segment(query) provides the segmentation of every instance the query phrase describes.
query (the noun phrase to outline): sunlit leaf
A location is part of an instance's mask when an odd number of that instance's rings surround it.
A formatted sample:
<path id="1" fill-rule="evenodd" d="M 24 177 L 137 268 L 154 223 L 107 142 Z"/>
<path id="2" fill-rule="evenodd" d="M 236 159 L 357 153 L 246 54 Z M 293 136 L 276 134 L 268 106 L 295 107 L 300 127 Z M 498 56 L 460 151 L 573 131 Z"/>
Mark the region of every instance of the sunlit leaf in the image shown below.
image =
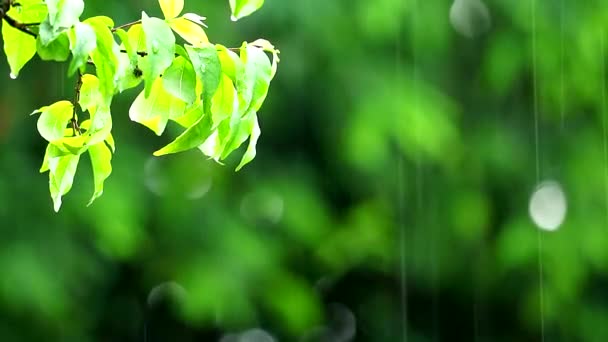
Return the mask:
<path id="1" fill-rule="evenodd" d="M 84 9 L 84 0 L 45 0 L 48 7 L 48 19 L 52 27 L 57 28 L 69 28 L 78 22 L 81 15 Z"/>
<path id="2" fill-rule="evenodd" d="M 233 115 L 238 105 L 238 101 L 236 99 L 236 89 L 235 89 L 231 79 L 226 75 L 222 73 L 220 84 L 212 99 L 211 112 L 213 124 L 216 126 L 223 120 Z"/>
<path id="3" fill-rule="evenodd" d="M 186 46 L 186 49 L 190 57 L 198 79 L 200 79 L 202 83 L 203 94 L 203 107 L 205 113 L 209 113 L 211 108 L 211 100 L 219 85 L 221 73 L 221 66 L 215 46 L 210 44 L 206 44 L 202 47 L 196 47 Z"/>
<path id="4" fill-rule="evenodd" d="M 221 158 L 222 160 L 226 158 L 235 150 L 243 144 L 252 134 L 254 127 L 254 123 L 257 123 L 256 112 L 248 112 L 242 119 L 237 116 L 234 116 L 230 123 L 229 135 L 223 144 L 223 148 L 220 152 Z"/>
<path id="5" fill-rule="evenodd" d="M 91 205 L 95 199 L 102 195 L 104 182 L 110 175 L 112 170 L 111 163 L 112 153 L 104 142 L 90 146 L 88 150 L 92 166 L 94 179 L 94 193 L 88 204 Z"/>
<path id="6" fill-rule="evenodd" d="M 223 73 L 230 77 L 233 83 L 237 83 L 236 75 L 242 73 L 243 63 L 240 58 L 239 55 L 222 45 L 216 45 L 216 46 L 219 59 L 221 64 L 221 68 Z"/>
<path id="7" fill-rule="evenodd" d="M 89 145 L 94 145 L 102 142 L 108 138 L 112 129 L 112 118 L 110 108 L 105 106 L 101 106 L 91 112 L 90 126 L 84 135 L 87 139 L 86 143 Z"/>
<path id="8" fill-rule="evenodd" d="M 183 57 L 179 57 L 175 58 L 171 66 L 164 72 L 162 79 L 164 88 L 171 94 L 189 104 L 193 103 L 196 99 L 195 86 L 196 88 L 196 74 L 190 62 Z"/>
<path id="9" fill-rule="evenodd" d="M 185 111 L 186 103 L 175 97 L 166 91 L 162 85 L 162 81 L 159 77 L 153 84 L 150 94 L 147 98 L 142 90 L 131 106 L 129 111 L 129 115 L 132 120 L 141 124 L 149 128 L 158 135 L 161 135 L 165 128 L 168 120 L 171 115 L 177 116 Z"/>
<path id="10" fill-rule="evenodd" d="M 199 25 L 204 27 L 208 27 L 207 26 L 204 22 L 205 19 L 207 18 L 194 13 L 187 13 L 183 15 L 182 16 L 182 17 Z"/>
<path id="11" fill-rule="evenodd" d="M 32 114 L 41 113 L 37 123 L 37 127 L 40 134 L 44 139 L 50 142 L 62 138 L 64 135 L 64 130 L 71 119 L 73 112 L 73 106 L 71 102 L 67 101 L 60 101 L 48 106 L 42 107 Z"/>
<path id="12" fill-rule="evenodd" d="M 161 19 L 149 17 L 142 11 L 142 27 L 145 34 L 146 44 L 146 51 L 147 53 L 146 60 L 149 66 L 143 70 L 144 74 L 145 90 L 145 96 L 148 97 L 151 91 L 153 82 L 172 64 L 175 52 L 175 38 L 168 24 Z"/>
<path id="13" fill-rule="evenodd" d="M 203 144 L 212 133 L 212 122 L 209 115 L 204 115 L 195 123 L 187 129 L 171 143 L 154 153 L 155 156 L 159 156 L 189 150 Z"/>
<path id="14" fill-rule="evenodd" d="M 229 0 L 230 5 L 232 13 L 231 19 L 235 21 L 251 14 L 260 8 L 263 4 L 265 0 Z"/>
<path id="15" fill-rule="evenodd" d="M 54 206 L 54 210 L 58 212 L 62 204 L 62 196 L 66 194 L 71 189 L 74 177 L 77 167 L 80 155 L 68 154 L 70 155 L 48 158 L 49 182 L 49 187 Z"/>
<path id="16" fill-rule="evenodd" d="M 133 63 L 127 54 L 122 53 L 117 55 L 118 64 L 118 68 L 115 79 L 115 84 L 118 92 L 122 92 L 127 89 L 133 88 L 139 85 L 143 80 L 141 69 L 139 69 L 137 62 Z"/>
<path id="17" fill-rule="evenodd" d="M 39 35 L 37 40 L 36 49 L 39 56 L 42 60 L 51 61 L 55 61 L 62 62 L 67 60 L 69 56 L 70 52 L 70 42 L 66 31 L 54 37 L 56 38 L 50 42 L 46 45 L 42 44 L 41 40 Z"/>
<path id="18" fill-rule="evenodd" d="M 104 17 L 95 17 L 86 19 L 84 23 L 88 24 L 94 29 L 97 39 L 97 46 L 90 56 L 95 65 L 100 86 L 100 93 L 102 96 L 102 101 L 105 106 L 109 106 L 114 93 L 114 80 L 118 67 L 118 61 L 116 56 L 119 52 L 119 48 L 115 41 L 110 28 L 113 24 Z"/>
<path id="19" fill-rule="evenodd" d="M 2 23 L 2 36 L 4 44 L 4 51 L 7 57 L 7 60 L 10 67 L 11 77 L 16 78 L 23 67 L 34 55 L 36 52 L 36 39 L 33 37 L 14 28 L 6 23 Z M 7 13 L 16 20 L 22 20 L 27 17 L 13 8 Z"/>
<path id="20" fill-rule="evenodd" d="M 251 110 L 257 112 L 261 106 L 266 97 L 273 72 L 271 63 L 264 50 L 248 43 L 241 48 L 241 57 L 244 67 L 241 73 L 237 75 L 237 88 L 239 95 L 241 113 L 245 113 Z"/>
<path id="21" fill-rule="evenodd" d="M 100 99 L 99 80 L 95 75 L 88 74 L 84 74 L 81 79 L 82 83 L 80 91 L 79 103 L 83 111 L 87 110 L 91 111 L 95 109 L 99 103 Z"/>
<path id="22" fill-rule="evenodd" d="M 253 126 L 249 140 L 249 144 L 247 149 L 240 162 L 236 169 L 237 172 L 244 166 L 256 157 L 256 145 L 258 140 L 261 133 L 257 118 L 257 116 L 254 112 L 252 115 Z"/>
<path id="23" fill-rule="evenodd" d="M 205 43 L 209 42 L 208 38 L 203 28 L 197 24 L 189 20 L 182 17 L 183 18 L 176 18 L 170 21 L 170 27 L 187 42 L 192 45 L 198 47 L 202 46 Z"/>
<path id="24" fill-rule="evenodd" d="M 165 19 L 172 19 L 176 17 L 180 14 L 183 9 L 184 5 L 184 0 L 159 0 L 159 3 Z"/>
<path id="25" fill-rule="evenodd" d="M 144 52 L 146 49 L 146 36 L 144 32 L 143 28 L 141 24 L 138 24 L 131 26 L 127 32 L 128 40 L 132 50 L 132 54 L 136 56 L 138 51 Z"/>
<path id="26" fill-rule="evenodd" d="M 68 69 L 68 74 L 73 75 L 76 71 L 87 63 L 90 54 L 97 46 L 97 39 L 95 31 L 91 26 L 83 23 L 76 23 L 72 30 L 71 29 L 69 34 L 70 42 L 70 48 L 73 56 Z"/>

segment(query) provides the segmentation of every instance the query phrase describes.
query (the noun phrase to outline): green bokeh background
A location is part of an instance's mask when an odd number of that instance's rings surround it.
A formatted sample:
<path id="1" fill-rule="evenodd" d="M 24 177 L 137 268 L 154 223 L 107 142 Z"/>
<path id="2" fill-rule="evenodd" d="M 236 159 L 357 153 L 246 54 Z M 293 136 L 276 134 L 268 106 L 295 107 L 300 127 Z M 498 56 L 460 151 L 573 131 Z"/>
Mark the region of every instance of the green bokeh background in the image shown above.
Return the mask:
<path id="1" fill-rule="evenodd" d="M 173 126 L 163 138 L 129 121 L 128 109 L 139 90 L 130 90 L 115 98 L 113 112 L 117 150 L 103 196 L 90 207 L 85 206 L 93 190 L 90 163 L 82 159 L 73 188 L 58 215 L 53 212 L 46 174 L 38 174 L 45 147 L 31 110 L 72 96 L 74 81 L 65 77 L 67 65 L 32 60 L 16 80 L 10 80 L 7 62 L 0 63 L 0 145 L 0 341 L 221 341 L 237 341 L 234 334 L 261 328 L 279 341 L 540 341 L 608 341 L 608 179 L 606 73 L 608 38 L 608 4 L 598 0 L 484 0 L 492 20 L 488 31 L 471 39 L 459 34 L 449 22 L 450 0 L 267 0 L 260 12 L 233 24 L 226 0 L 186 1 L 186 11 L 206 15 L 210 40 L 230 46 L 264 37 L 281 49 L 281 65 L 259 117 L 262 131 L 256 159 L 239 173 L 234 173 L 240 154 L 221 166 L 194 152 L 160 158 L 150 156 L 180 131 Z M 538 184 L 547 179 L 562 185 L 568 202 L 567 218 L 557 232 L 539 232 L 528 215 L 529 198 Z M 161 16 L 153 0 L 87 1 L 84 17 L 106 14 L 120 24 L 134 20 L 143 8 L 149 15 Z"/>

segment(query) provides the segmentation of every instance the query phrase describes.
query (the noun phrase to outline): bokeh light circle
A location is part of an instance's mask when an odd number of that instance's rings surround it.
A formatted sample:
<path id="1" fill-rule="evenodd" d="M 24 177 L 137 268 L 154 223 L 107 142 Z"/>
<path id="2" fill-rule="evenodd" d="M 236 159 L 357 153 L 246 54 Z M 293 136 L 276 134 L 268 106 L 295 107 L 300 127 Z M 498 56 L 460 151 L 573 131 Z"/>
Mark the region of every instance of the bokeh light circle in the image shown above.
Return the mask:
<path id="1" fill-rule="evenodd" d="M 558 229 L 565 219 L 567 210 L 567 202 L 565 194 L 560 184 L 554 181 L 547 181 L 540 183 L 531 196 L 529 204 L 529 213 L 531 218 L 538 228 L 548 231 L 554 231 Z"/>

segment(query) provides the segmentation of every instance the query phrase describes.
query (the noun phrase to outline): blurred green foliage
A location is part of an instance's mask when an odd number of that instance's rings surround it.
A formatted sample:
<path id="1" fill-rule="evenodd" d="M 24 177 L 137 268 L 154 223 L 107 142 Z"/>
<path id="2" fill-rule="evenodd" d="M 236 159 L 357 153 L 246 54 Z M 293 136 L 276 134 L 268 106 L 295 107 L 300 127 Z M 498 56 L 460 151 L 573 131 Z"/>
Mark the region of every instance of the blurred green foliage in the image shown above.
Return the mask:
<path id="1" fill-rule="evenodd" d="M 88 209 L 81 206 L 88 199 L 89 177 L 78 177 L 60 215 L 52 213 L 45 177 L 37 173 L 45 148 L 28 113 L 33 109 L 69 94 L 73 86 L 64 67 L 35 62 L 23 70 L 18 81 L 10 80 L 7 63 L 1 63 L 0 120 L 0 265 L 0 336 L 3 341 L 63 340 L 86 341 L 144 340 L 219 341 L 223 334 L 261 327 L 281 341 L 339 341 L 356 327 L 356 341 L 397 341 L 406 333 L 410 341 L 465 340 L 514 341 L 539 340 L 543 323 L 546 341 L 607 341 L 608 299 L 606 292 L 608 261 L 606 61 L 608 9 L 603 1 L 484 1 L 492 20 L 488 31 L 472 38 L 463 37 L 449 22 L 450 2 L 434 0 L 381 0 L 289 1 L 267 0 L 258 14 L 232 24 L 224 1 L 190 2 L 185 10 L 206 15 L 210 40 L 238 44 L 241 39 L 269 38 L 281 51 L 282 64 L 259 118 L 262 131 L 256 160 L 239 174 L 232 171 L 238 160 L 229 159 L 223 167 L 195 153 L 156 158 L 150 154 L 168 141 L 157 141 L 151 132 L 128 122 L 129 92 L 114 104 L 117 145 L 113 171 L 102 198 Z M 568 203 L 567 218 L 557 232 L 540 232 L 529 217 L 528 202 L 539 180 L 554 179 L 563 187 Z M 155 1 L 89 1 L 84 17 L 111 12 L 118 23 L 130 21 L 145 6 L 154 16 Z M 338 302 L 351 312 L 357 323 L 342 324 L 345 316 L 329 309 Z M 91 173 L 84 162 L 79 174 Z M 535 123 L 535 91 L 538 117 Z M 542 321 L 539 304 L 542 289 Z"/>

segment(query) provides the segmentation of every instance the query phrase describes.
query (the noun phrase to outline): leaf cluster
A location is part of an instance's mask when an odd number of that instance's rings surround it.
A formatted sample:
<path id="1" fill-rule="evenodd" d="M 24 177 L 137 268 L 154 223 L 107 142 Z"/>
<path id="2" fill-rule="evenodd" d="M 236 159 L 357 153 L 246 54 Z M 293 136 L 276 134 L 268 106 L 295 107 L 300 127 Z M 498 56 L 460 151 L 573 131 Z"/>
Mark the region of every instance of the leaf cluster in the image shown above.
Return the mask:
<path id="1" fill-rule="evenodd" d="M 183 14 L 184 0 L 158 0 L 164 18 L 149 17 L 143 10 L 140 19 L 124 25 L 115 25 L 114 20 L 106 16 L 96 16 L 80 21 L 85 5 L 83 0 L 4 0 L 2 8 L 4 50 L 11 72 L 11 78 L 17 78 L 21 70 L 36 54 L 44 61 L 69 62 L 68 76 L 77 78 L 73 101 L 63 100 L 35 110 L 32 114 L 39 114 L 37 125 L 39 133 L 48 143 L 40 172 L 49 172 L 49 188 L 56 212 L 60 209 L 62 198 L 71 188 L 81 155 L 88 153 L 92 164 L 95 189 L 89 204 L 102 195 L 104 182 L 111 173 L 111 160 L 116 148 L 112 134 L 112 102 L 115 95 L 143 84 L 143 88 L 128 110 L 130 119 L 145 126 L 160 136 L 172 120 L 184 130 L 175 140 L 153 153 L 159 156 L 198 148 L 206 156 L 220 163 L 249 139 L 249 143 L 237 170 L 255 158 L 260 129 L 257 115 L 266 97 L 270 82 L 276 73 L 279 51 L 268 41 L 261 39 L 232 48 L 210 42 L 205 31 L 205 17 L 192 13 Z M 233 21 L 247 16 L 262 6 L 264 0 L 229 0 Z M 183 40 L 184 44 L 177 43 L 175 34 Z"/>

